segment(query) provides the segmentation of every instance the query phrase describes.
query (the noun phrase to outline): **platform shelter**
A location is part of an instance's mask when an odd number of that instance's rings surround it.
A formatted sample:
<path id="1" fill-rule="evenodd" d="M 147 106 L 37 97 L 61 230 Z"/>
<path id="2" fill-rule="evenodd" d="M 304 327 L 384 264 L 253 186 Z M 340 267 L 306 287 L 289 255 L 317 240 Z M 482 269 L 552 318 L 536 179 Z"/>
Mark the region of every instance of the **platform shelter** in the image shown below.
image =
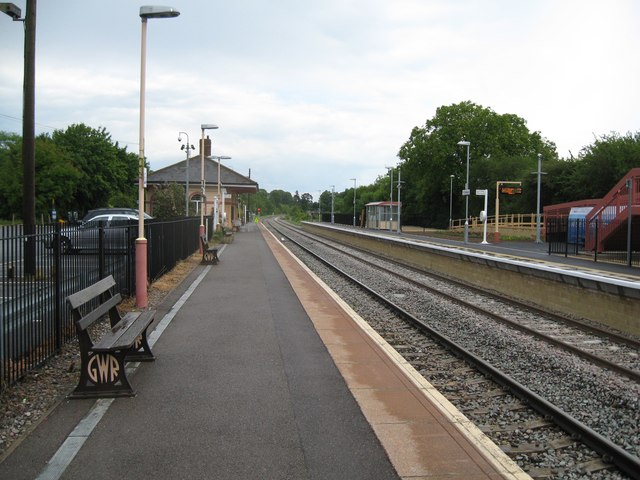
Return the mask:
<path id="1" fill-rule="evenodd" d="M 385 230 L 397 230 L 398 226 L 399 210 L 401 206 L 401 202 L 380 201 L 381 202 L 372 202 L 365 205 L 366 211 L 366 228 Z"/>

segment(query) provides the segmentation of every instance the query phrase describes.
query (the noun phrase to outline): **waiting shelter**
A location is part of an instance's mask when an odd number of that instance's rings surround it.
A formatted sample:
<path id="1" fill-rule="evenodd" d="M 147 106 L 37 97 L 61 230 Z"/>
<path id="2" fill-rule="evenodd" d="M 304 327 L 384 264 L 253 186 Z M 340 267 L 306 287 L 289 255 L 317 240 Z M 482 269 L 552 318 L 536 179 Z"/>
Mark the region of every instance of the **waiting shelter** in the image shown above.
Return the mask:
<path id="1" fill-rule="evenodd" d="M 366 211 L 366 228 L 385 230 L 397 230 L 398 226 L 398 219 L 399 209 L 401 206 L 401 202 L 380 201 L 382 202 L 372 202 L 365 205 Z"/>

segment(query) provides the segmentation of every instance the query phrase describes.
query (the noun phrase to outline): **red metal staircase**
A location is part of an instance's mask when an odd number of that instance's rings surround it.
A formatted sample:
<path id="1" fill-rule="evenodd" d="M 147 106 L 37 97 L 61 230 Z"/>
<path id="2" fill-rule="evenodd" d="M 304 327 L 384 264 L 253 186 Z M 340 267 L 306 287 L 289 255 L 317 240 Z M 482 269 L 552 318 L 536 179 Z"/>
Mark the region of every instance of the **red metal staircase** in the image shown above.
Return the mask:
<path id="1" fill-rule="evenodd" d="M 640 168 L 632 168 L 591 211 L 586 217 L 586 227 L 585 250 L 590 251 L 595 250 L 599 252 L 615 250 L 626 250 L 627 232 L 629 215 L 640 218 Z M 632 243 L 637 244 L 640 240 L 635 238 Z M 636 217 L 635 224 L 639 221 Z"/>

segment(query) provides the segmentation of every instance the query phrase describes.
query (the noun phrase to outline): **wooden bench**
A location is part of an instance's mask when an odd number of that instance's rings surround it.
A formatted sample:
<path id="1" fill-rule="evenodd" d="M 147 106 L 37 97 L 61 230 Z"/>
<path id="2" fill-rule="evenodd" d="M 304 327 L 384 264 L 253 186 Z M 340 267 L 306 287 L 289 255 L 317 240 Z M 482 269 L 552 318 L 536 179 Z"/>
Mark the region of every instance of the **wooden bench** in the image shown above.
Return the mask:
<path id="1" fill-rule="evenodd" d="M 120 293 L 113 294 L 112 289 L 115 285 L 114 277 L 110 276 L 72 295 L 68 296 L 66 300 L 71 309 L 80 346 L 81 366 L 79 383 L 69 398 L 90 398 L 134 396 L 135 394 L 126 376 L 125 362 L 134 361 L 150 361 L 155 360 L 147 340 L 147 330 L 155 317 L 155 309 L 141 312 L 129 312 L 122 318 L 116 307 L 121 301 Z M 109 317 L 111 329 L 95 342 L 89 332 L 89 327 L 107 315 Z"/>
<path id="2" fill-rule="evenodd" d="M 200 235 L 200 239 L 203 253 L 202 264 L 217 264 L 219 261 L 217 253 L 218 253 L 218 249 L 215 247 L 210 247 L 206 238 L 204 235 Z"/>

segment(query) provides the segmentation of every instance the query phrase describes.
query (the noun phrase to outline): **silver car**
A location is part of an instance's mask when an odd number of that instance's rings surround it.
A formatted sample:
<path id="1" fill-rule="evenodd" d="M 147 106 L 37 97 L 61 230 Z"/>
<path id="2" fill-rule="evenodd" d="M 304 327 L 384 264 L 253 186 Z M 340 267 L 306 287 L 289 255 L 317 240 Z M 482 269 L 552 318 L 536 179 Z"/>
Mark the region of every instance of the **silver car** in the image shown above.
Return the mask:
<path id="1" fill-rule="evenodd" d="M 138 220 L 138 215 L 133 213 L 104 213 L 95 216 L 77 226 L 65 227 L 61 230 L 60 244 L 62 253 L 67 253 L 85 251 L 99 251 L 100 227 L 104 230 L 103 247 L 108 251 L 126 251 L 133 247 L 135 235 L 131 240 L 129 232 Z M 51 241 L 50 247 L 55 248 L 55 240 Z M 145 218 L 153 218 L 145 214 Z"/>

